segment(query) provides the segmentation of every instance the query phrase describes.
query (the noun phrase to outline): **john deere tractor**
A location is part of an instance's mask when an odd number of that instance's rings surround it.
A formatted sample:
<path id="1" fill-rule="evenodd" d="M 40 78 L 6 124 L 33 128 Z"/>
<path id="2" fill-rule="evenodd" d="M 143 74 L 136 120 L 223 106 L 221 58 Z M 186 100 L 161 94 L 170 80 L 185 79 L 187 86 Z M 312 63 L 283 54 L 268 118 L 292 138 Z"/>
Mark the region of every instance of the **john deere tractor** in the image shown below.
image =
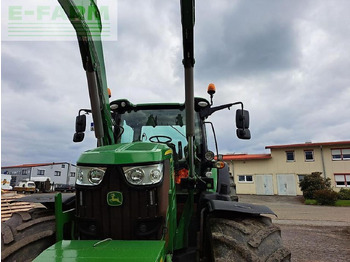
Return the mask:
<path id="1" fill-rule="evenodd" d="M 83 11 L 89 9 L 99 18 L 99 11 L 94 0 L 79 1 L 58 0 L 76 30 L 83 66 L 86 72 L 91 105 L 91 109 L 81 109 L 76 119 L 76 132 L 73 138 L 74 142 L 82 142 L 86 126 L 86 114 L 92 115 L 97 143 L 97 148 L 83 152 L 77 162 L 75 194 L 40 195 L 28 196 L 20 201 L 40 202 L 47 208 L 39 208 L 26 212 L 15 213 L 12 218 L 2 224 L 2 261 L 9 261 L 110 261 L 289 261 L 291 254 L 282 244 L 280 229 L 272 224 L 270 218 L 261 214 L 274 214 L 268 207 L 240 203 L 232 190 L 229 170 L 218 154 L 208 150 L 206 128 L 208 117 L 218 111 L 238 105 L 235 117 L 238 139 L 250 139 L 249 114 L 243 107 L 243 103 L 237 102 L 213 107 L 212 99 L 216 87 L 209 85 L 210 100 L 194 97 L 193 71 L 194 65 L 193 39 L 194 17 L 194 0 L 181 0 L 181 14 L 183 38 L 183 61 L 185 77 L 185 103 L 135 104 L 125 99 L 109 101 L 101 40 L 92 35 L 92 31 L 84 16 Z M 102 28 L 101 20 L 97 19 L 100 33 Z"/>

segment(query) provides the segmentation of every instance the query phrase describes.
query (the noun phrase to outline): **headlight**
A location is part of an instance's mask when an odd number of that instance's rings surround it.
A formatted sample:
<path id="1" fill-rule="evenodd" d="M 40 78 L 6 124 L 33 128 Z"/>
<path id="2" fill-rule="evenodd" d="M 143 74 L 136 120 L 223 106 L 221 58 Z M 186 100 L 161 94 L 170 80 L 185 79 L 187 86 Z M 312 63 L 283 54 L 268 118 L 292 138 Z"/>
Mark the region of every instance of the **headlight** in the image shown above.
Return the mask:
<path id="1" fill-rule="evenodd" d="M 132 167 L 123 167 L 124 174 L 128 182 L 133 185 L 150 185 L 159 183 L 162 179 L 163 177 L 163 164 L 157 164 L 153 165 L 140 166 Z"/>
<path id="2" fill-rule="evenodd" d="M 211 151 L 207 151 L 205 154 L 205 159 L 208 161 L 212 161 L 213 160 L 215 156 L 213 152 Z"/>
<path id="3" fill-rule="evenodd" d="M 127 173 L 127 178 L 130 183 L 135 184 L 141 184 L 143 179 L 145 175 L 144 176 L 144 171 L 140 168 L 136 168 L 129 170 Z"/>
<path id="4" fill-rule="evenodd" d="M 76 171 L 77 175 L 76 184 L 80 185 L 91 186 L 99 185 L 102 181 L 106 170 L 106 168 L 88 167 L 83 166 L 79 166 Z"/>

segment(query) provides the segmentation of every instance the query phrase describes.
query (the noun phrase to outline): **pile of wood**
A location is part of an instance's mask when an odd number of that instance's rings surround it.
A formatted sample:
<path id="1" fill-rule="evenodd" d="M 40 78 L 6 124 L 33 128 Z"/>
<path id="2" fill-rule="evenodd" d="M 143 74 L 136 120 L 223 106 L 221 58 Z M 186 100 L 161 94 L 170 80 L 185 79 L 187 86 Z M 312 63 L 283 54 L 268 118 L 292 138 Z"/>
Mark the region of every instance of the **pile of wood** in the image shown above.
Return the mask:
<path id="1" fill-rule="evenodd" d="M 19 198 L 25 196 L 21 194 L 17 194 L 16 192 L 7 193 L 3 193 L 2 191 L 1 196 L 1 222 L 5 221 L 12 217 L 12 213 L 13 213 L 21 211 L 27 211 L 35 207 L 35 204 L 26 202 L 12 202 L 11 204 L 11 201 L 17 198 Z"/>

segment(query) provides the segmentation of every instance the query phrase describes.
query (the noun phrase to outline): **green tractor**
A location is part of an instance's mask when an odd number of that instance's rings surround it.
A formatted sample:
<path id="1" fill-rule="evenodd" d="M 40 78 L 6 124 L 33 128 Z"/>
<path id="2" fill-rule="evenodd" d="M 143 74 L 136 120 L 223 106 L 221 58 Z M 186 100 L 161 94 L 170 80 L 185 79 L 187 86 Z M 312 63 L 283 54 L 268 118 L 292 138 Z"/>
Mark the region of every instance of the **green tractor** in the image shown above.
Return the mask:
<path id="1" fill-rule="evenodd" d="M 77 162 L 75 194 L 40 195 L 28 196 L 20 200 L 41 203 L 47 208 L 39 208 L 26 212 L 15 213 L 12 218 L 2 224 L 2 261 L 9 261 L 136 261 L 290 261 L 290 251 L 283 247 L 280 229 L 272 224 L 270 218 L 261 214 L 274 214 L 268 207 L 239 203 L 232 187 L 228 167 L 218 155 L 208 150 L 206 130 L 206 119 L 214 112 L 239 105 L 236 114 L 237 137 L 243 139 L 250 139 L 249 114 L 240 102 L 213 107 L 212 100 L 215 89 L 213 85 L 209 86 L 210 101 L 194 97 L 193 78 L 194 57 L 193 52 L 194 0 L 181 0 L 181 12 L 183 36 L 183 60 L 185 75 L 185 103 L 134 104 L 124 98 L 109 102 L 101 41 L 92 35 L 89 25 L 85 20 L 82 10 L 92 8 L 95 15 L 99 17 L 98 9 L 94 0 L 80 1 L 80 7 L 70 0 L 58 0 L 77 32 L 83 66 L 86 72 L 91 105 L 91 109 L 81 109 L 76 119 L 76 132 L 73 139 L 77 143 L 83 140 L 86 127 L 86 114 L 92 114 L 98 148 L 83 152 Z"/>

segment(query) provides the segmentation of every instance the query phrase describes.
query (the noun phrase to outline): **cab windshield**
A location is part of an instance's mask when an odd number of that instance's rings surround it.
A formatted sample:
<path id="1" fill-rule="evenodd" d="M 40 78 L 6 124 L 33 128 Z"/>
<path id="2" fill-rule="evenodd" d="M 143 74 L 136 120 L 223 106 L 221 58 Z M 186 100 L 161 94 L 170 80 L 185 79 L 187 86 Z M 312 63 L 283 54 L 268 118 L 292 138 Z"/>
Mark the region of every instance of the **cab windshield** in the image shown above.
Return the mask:
<path id="1" fill-rule="evenodd" d="M 145 109 L 127 112 L 117 115 L 117 124 L 116 128 L 120 129 L 117 143 L 128 143 L 137 141 L 148 142 L 169 142 L 174 144 L 177 152 L 179 152 L 179 146 L 184 151 L 187 145 L 186 132 L 186 124 L 185 109 L 166 109 Z M 199 150 L 202 139 L 200 129 L 199 118 L 196 114 L 195 129 L 196 129 L 195 142 Z M 170 141 L 166 137 L 172 138 Z"/>

